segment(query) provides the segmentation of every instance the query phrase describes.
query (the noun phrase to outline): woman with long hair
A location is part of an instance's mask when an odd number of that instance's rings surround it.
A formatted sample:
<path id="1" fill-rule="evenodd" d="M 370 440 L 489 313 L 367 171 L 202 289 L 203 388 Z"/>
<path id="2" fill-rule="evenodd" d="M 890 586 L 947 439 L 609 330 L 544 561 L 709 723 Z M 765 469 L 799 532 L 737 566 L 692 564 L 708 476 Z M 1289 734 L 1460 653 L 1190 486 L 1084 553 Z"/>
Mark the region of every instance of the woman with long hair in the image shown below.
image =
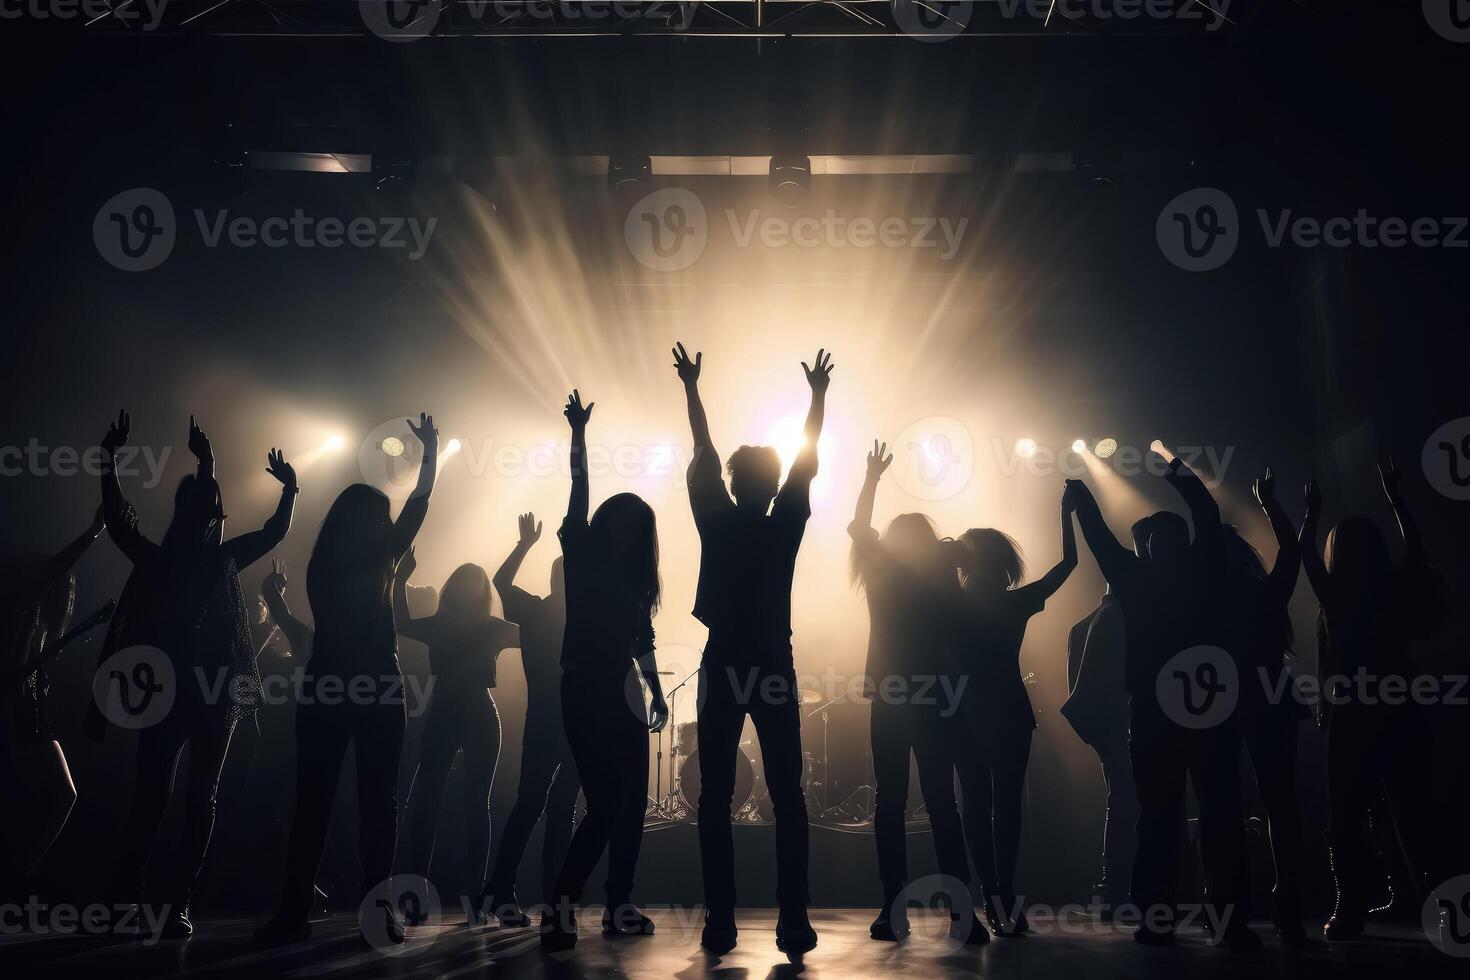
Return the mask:
<path id="1" fill-rule="evenodd" d="M 421 414 L 419 424 L 406 423 L 422 447 L 417 483 L 396 520 L 391 517 L 389 499 L 382 491 L 365 484 L 350 485 L 337 496 L 323 522 L 307 568 L 307 592 L 314 619 L 310 660 L 297 711 L 296 807 L 291 830 L 283 895 L 275 916 L 256 935 L 257 942 L 265 945 L 304 940 L 312 932 L 307 918 L 342 764 L 350 745 L 355 751 L 359 814 L 359 852 L 365 915 L 382 916 L 382 922 L 360 921 L 364 934 L 400 944 L 404 937 L 402 920 L 393 900 L 367 901 L 388 894 L 398 827 L 397 775 L 406 723 L 392 596 L 395 569 L 411 545 L 426 516 L 436 476 L 438 434 L 431 415 Z"/>
<path id="2" fill-rule="evenodd" d="M 648 504 L 632 493 L 620 493 L 606 500 L 588 521 L 590 487 L 586 466 L 586 427 L 595 403 L 584 406 L 574 389 L 564 412 L 571 429 L 571 490 L 567 515 L 561 529 L 566 589 L 566 625 L 562 653 L 562 712 L 568 740 L 581 780 L 588 811 L 573 836 L 555 886 L 556 905 L 542 916 L 541 943 L 549 951 L 569 949 L 578 941 L 574 911 L 586 881 L 605 849 L 608 853 L 607 899 L 602 928 L 606 935 L 652 934 L 654 924 L 630 902 L 647 801 L 648 732 L 661 730 L 669 717 L 656 667 L 652 621 L 660 596 L 656 518 Z M 645 709 L 638 672 L 651 690 L 651 713 Z"/>
<path id="3" fill-rule="evenodd" d="M 1035 717 L 1018 663 L 1027 624 L 1068 578 L 1078 561 L 1072 517 L 1074 506 L 1070 489 L 1062 497 L 1062 558 L 1042 578 L 1024 586 L 1025 566 L 1020 548 L 1010 536 L 991 528 L 971 528 L 961 538 L 969 551 L 964 557 L 958 646 L 959 668 L 968 679 L 956 717 L 968 744 L 957 753 L 965 830 L 992 930 L 1005 937 L 1029 931 L 1029 925 L 1015 893 L 1014 878 L 1022 832 L 1024 786 Z"/>
<path id="4" fill-rule="evenodd" d="M 870 703 L 870 736 L 875 782 L 875 835 L 884 904 L 870 927 L 870 937 L 882 941 L 899 941 L 909 932 L 905 891 L 908 881 L 905 820 L 911 752 L 917 764 L 921 791 L 929 815 L 940 872 L 951 880 L 951 890 L 966 888 L 962 895 L 951 894 L 952 936 L 974 946 L 989 941 L 989 934 L 976 917 L 966 884 L 969 875 L 963 835 L 954 790 L 954 751 L 943 728 L 945 714 L 958 706 L 940 704 L 939 694 L 948 689 L 935 682 L 949 672 L 945 610 L 955 607 L 959 598 L 953 542 L 941 541 L 929 517 L 913 512 L 895 517 L 881 535 L 871 526 L 877 487 L 893 458 L 877 440 L 868 456 L 865 479 L 850 528 L 852 578 L 865 594 L 871 620 L 864 688 Z"/>
<path id="5" fill-rule="evenodd" d="M 1404 557 L 1395 565 L 1383 534 L 1368 517 L 1343 518 L 1328 535 L 1324 557 L 1315 548 L 1323 498 L 1314 481 L 1306 486 L 1307 509 L 1300 535 L 1302 562 L 1320 606 L 1318 666 L 1325 724 L 1330 825 L 1328 841 L 1336 889 L 1335 910 L 1323 929 L 1327 940 L 1349 940 L 1361 937 L 1371 902 L 1368 883 L 1375 860 L 1369 813 L 1383 795 L 1411 874 L 1405 883 L 1417 908 L 1437 838 L 1429 826 L 1425 795 L 1433 780 L 1422 762 L 1429 757 L 1415 704 L 1405 696 L 1417 673 L 1409 652 L 1410 644 L 1431 634 L 1441 621 L 1440 582 L 1399 488 L 1400 475 L 1391 462 L 1386 470 L 1380 467 L 1380 482 L 1394 512 L 1405 548 Z"/>
<path id="6" fill-rule="evenodd" d="M 469 562 L 456 568 L 440 591 L 437 612 L 415 620 L 409 612 L 406 583 L 417 565 L 412 547 L 398 564 L 393 593 L 395 625 L 399 634 L 427 645 L 432 688 L 423 731 L 418 765 L 409 793 L 409 821 L 405 830 L 408 848 L 407 865 L 410 873 L 427 877 L 434 852 L 439 810 L 448 776 L 456 755 L 462 752 L 464 761 L 463 784 L 467 872 L 475 884 L 484 879 L 490 842 L 489 799 L 501 745 L 501 725 L 492 690 L 496 684 L 496 661 L 501 650 L 518 645 L 518 627 L 493 615 L 489 579 L 483 567 Z M 485 922 L 485 914 L 477 909 L 468 914 L 472 925 Z"/>
<path id="7" fill-rule="evenodd" d="M 1293 680 L 1286 661 L 1294 637 L 1288 607 L 1301 567 L 1300 550 L 1292 524 L 1274 494 L 1275 480 L 1269 469 L 1254 484 L 1254 495 L 1269 519 L 1278 545 L 1277 557 L 1269 574 L 1259 553 L 1230 525 L 1223 527 L 1227 568 L 1226 583 L 1230 653 L 1236 662 L 1242 692 L 1238 708 L 1244 744 L 1250 755 L 1258 791 L 1266 810 L 1275 875 L 1273 905 L 1276 933 L 1288 945 L 1306 941 L 1301 922 L 1301 889 L 1303 834 L 1296 787 L 1297 725 L 1309 715 L 1300 700 L 1294 696 Z"/>

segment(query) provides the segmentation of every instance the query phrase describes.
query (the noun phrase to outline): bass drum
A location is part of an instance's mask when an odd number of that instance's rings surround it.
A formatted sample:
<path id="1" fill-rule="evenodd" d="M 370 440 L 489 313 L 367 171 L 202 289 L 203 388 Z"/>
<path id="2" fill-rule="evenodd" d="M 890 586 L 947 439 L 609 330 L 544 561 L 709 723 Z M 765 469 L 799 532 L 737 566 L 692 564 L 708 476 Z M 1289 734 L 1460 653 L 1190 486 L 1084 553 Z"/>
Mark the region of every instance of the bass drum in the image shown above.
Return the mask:
<path id="1" fill-rule="evenodd" d="M 731 810 L 732 814 L 739 812 L 751 799 L 754 788 L 754 769 L 752 761 L 743 750 L 737 749 L 735 760 L 735 779 Z M 697 813 L 701 789 L 700 752 L 696 751 L 684 761 L 679 770 L 680 795 L 693 813 Z"/>

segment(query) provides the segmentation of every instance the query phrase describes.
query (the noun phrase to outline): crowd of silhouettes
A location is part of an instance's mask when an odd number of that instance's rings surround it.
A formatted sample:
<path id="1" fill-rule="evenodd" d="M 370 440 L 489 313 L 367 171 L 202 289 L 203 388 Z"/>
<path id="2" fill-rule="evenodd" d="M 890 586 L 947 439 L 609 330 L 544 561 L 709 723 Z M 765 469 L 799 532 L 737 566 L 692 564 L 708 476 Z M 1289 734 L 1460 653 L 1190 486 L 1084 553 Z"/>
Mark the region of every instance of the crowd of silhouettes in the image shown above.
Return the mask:
<path id="1" fill-rule="evenodd" d="M 902 513 L 875 529 L 877 492 L 894 457 L 875 439 L 850 525 L 852 580 L 866 601 L 870 624 L 862 692 L 869 705 L 880 907 L 869 931 L 874 941 L 904 941 L 911 897 L 905 826 L 913 759 L 956 942 L 972 946 L 1031 930 L 1016 880 L 1035 715 L 1019 659 L 1027 628 L 1078 566 L 1077 527 L 1108 585 L 1096 609 L 1071 629 L 1065 652 L 1067 696 L 1060 713 L 1098 759 L 1107 799 L 1096 888 L 1106 917 L 1135 909 L 1139 944 L 1174 943 L 1189 787 L 1194 793 L 1210 933 L 1218 945 L 1249 953 L 1263 942 L 1248 926 L 1251 890 L 1241 774 L 1245 751 L 1268 819 L 1274 927 L 1282 944 L 1303 943 L 1308 864 L 1297 772 L 1298 727 L 1313 713 L 1292 695 L 1297 645 L 1288 609 L 1302 569 L 1319 604 L 1317 644 L 1336 906 L 1323 931 L 1329 941 L 1362 936 L 1387 865 L 1394 900 L 1416 909 L 1431 886 L 1456 872 L 1449 822 L 1431 798 L 1423 714 L 1387 694 L 1418 676 L 1408 648 L 1443 622 L 1446 594 L 1390 464 L 1378 472 L 1403 540 L 1399 562 L 1371 519 L 1344 517 L 1317 548 L 1323 495 L 1308 482 L 1301 529 L 1293 528 L 1268 469 L 1252 489 L 1277 542 L 1272 564 L 1226 523 L 1207 484 L 1174 456 L 1162 473 L 1189 516 L 1159 510 L 1131 526 L 1132 547 L 1119 543 L 1086 483 L 1068 479 L 1060 493 L 1060 560 L 1031 582 L 1017 541 L 988 526 L 945 537 L 927 514 Z M 364 483 L 342 489 L 322 521 L 305 575 L 310 617 L 289 608 L 285 564 L 274 561 L 259 590 L 264 613 L 307 673 L 295 711 L 295 786 L 279 905 L 255 938 L 265 945 L 306 941 L 338 783 L 349 747 L 355 757 L 363 932 L 398 943 L 429 913 L 399 902 L 394 876 L 428 880 L 450 769 L 463 760 L 464 868 L 481 885 L 468 924 L 530 927 L 516 889 L 519 865 L 542 817 L 540 943 L 554 952 L 577 944 L 576 911 L 595 865 L 607 854 L 603 933 L 648 936 L 655 926 L 632 899 L 648 801 L 649 737 L 668 723 L 652 628 L 662 593 L 656 513 L 639 495 L 619 492 L 592 509 L 586 438 L 595 405 L 572 390 L 563 412 L 570 431 L 570 494 L 546 596 L 515 585 L 522 563 L 543 533 L 534 514 L 519 516 L 517 544 L 494 573 L 466 562 L 445 581 L 432 614 L 410 612 L 409 581 L 436 478 L 439 435 L 429 414 L 407 422 L 421 455 L 417 482 L 395 519 L 388 495 Z M 90 527 L 54 556 L 13 556 L 0 567 L 0 737 L 6 782 L 26 803 L 7 812 L 2 887 L 18 894 L 60 833 L 78 793 L 47 716 L 47 663 L 77 637 L 106 621 L 97 669 L 103 682 L 112 658 L 137 647 L 158 651 L 175 683 L 171 708 L 137 736 L 132 801 L 112 849 L 110 899 L 167 906 L 161 938 L 186 938 L 212 832 L 220 777 L 237 724 L 260 710 L 262 685 L 241 574 L 286 538 L 299 488 L 294 468 L 274 449 L 266 468 L 282 487 L 278 506 L 260 529 L 228 538 L 212 443 L 191 416 L 187 441 L 198 468 L 178 484 L 169 526 L 157 542 L 146 535 L 118 480 L 116 458 L 132 431 L 124 411 L 102 437 L 101 504 Z M 809 518 L 832 363 L 825 349 L 802 367 L 811 395 L 801 449 L 785 476 L 774 448 L 741 444 L 721 466 L 699 388 L 703 354 L 672 348 L 694 442 L 687 487 L 701 553 L 693 615 L 710 631 L 700 670 L 698 834 L 705 899 L 701 946 L 718 957 L 738 943 L 732 808 L 742 727 L 754 722 L 775 818 L 776 946 L 797 957 L 819 942 L 808 916 L 809 827 L 791 625 L 794 570 Z M 528 691 L 516 803 L 494 843 L 488 803 L 503 739 L 494 693 L 499 653 L 519 648 Z M 131 568 L 119 598 L 71 629 L 77 589 L 73 566 L 104 529 Z M 400 806 L 398 775 L 407 725 L 399 636 L 427 645 L 431 685 L 411 788 Z M 1216 657 L 1201 678 L 1234 677 L 1236 704 L 1207 725 L 1181 717 L 1167 695 L 1190 656 Z M 185 819 L 166 874 L 151 857 L 186 746 Z M 113 720 L 94 698 L 84 728 L 99 741 Z M 209 673 L 223 682 L 211 689 L 185 680 Z"/>

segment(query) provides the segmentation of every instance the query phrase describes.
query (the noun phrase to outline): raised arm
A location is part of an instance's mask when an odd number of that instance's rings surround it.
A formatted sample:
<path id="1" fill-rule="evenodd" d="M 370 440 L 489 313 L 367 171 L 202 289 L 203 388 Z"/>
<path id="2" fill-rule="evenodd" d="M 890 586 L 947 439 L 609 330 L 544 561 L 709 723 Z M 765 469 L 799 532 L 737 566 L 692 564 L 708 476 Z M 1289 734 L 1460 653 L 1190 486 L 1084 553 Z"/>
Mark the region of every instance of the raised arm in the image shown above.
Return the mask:
<path id="1" fill-rule="evenodd" d="M 712 441 L 705 409 L 698 387 L 698 381 L 702 368 L 702 352 L 697 352 L 691 360 L 683 344 L 679 341 L 672 350 L 676 372 L 685 389 L 688 416 L 693 439 L 693 455 L 690 466 L 691 474 L 698 468 L 713 466 L 715 474 L 719 474 L 719 456 Z"/>
<path id="2" fill-rule="evenodd" d="M 1064 494 L 1071 493 L 1076 516 L 1085 540 L 1105 578 L 1115 586 L 1129 576 L 1139 558 L 1120 544 L 1101 515 L 1100 509 L 1089 488 L 1081 480 L 1068 480 Z"/>
<path id="3" fill-rule="evenodd" d="M 421 443 L 422 455 L 418 479 L 414 489 L 395 522 L 393 529 L 395 559 L 401 557 L 412 544 L 427 514 L 430 496 L 435 483 L 437 470 L 438 434 L 431 415 L 421 413 L 419 426 L 415 426 L 411 419 L 406 420 L 410 430 Z"/>
<path id="4" fill-rule="evenodd" d="M 407 597 L 407 587 L 408 579 L 416 568 L 416 559 L 414 550 L 411 546 L 399 561 L 395 571 L 392 598 L 395 630 L 398 634 L 427 644 L 429 640 L 428 624 L 432 617 L 413 618 L 409 609 Z"/>
<path id="5" fill-rule="evenodd" d="M 539 541 L 542 531 L 542 524 L 536 521 L 533 513 L 526 513 L 518 516 L 519 537 L 516 545 L 495 573 L 492 582 L 506 612 L 506 618 L 514 623 L 520 621 L 513 613 L 530 595 L 514 585 L 514 580 L 529 550 Z"/>
<path id="6" fill-rule="evenodd" d="M 1315 481 L 1309 479 L 1304 488 L 1306 507 L 1302 526 L 1299 533 L 1299 546 L 1298 553 L 1303 567 L 1319 603 L 1327 601 L 1330 588 L 1330 578 L 1317 547 L 1318 526 L 1322 505 L 1322 495 Z"/>
<path id="7" fill-rule="evenodd" d="M 197 424 L 192 413 L 189 418 L 189 430 L 187 442 L 187 447 L 197 460 L 197 475 L 202 479 L 214 479 L 215 461 L 211 444 L 207 436 Z"/>
<path id="8" fill-rule="evenodd" d="M 590 505 L 590 482 L 586 464 L 586 430 L 595 402 L 583 406 L 578 389 L 574 389 L 563 412 L 571 429 L 570 456 L 571 487 L 566 520 L 578 526 L 587 524 Z"/>
<path id="9" fill-rule="evenodd" d="M 272 550 L 284 539 L 290 528 L 295 502 L 299 489 L 294 469 L 285 461 L 281 452 L 275 448 L 268 452 L 268 473 L 282 485 L 282 492 L 276 510 L 260 529 L 237 536 L 227 543 L 238 569 L 242 570 L 262 558 Z"/>
<path id="10" fill-rule="evenodd" d="M 309 656 L 311 629 L 292 614 L 285 597 L 287 583 L 285 563 L 272 559 L 272 573 L 266 576 L 262 583 L 261 596 L 272 618 L 283 634 L 294 655 L 304 657 Z"/>
<path id="11" fill-rule="evenodd" d="M 811 401 L 803 432 L 803 445 L 787 476 L 786 486 L 797 484 L 804 488 L 808 488 L 818 471 L 818 444 L 824 421 L 825 411 L 825 400 L 833 364 L 830 356 L 824 349 L 818 351 L 812 368 L 802 361 L 802 367 L 811 390 Z"/>
<path id="12" fill-rule="evenodd" d="M 893 461 L 893 456 L 887 452 L 887 445 L 874 439 L 873 449 L 866 457 L 866 472 L 863 486 L 858 497 L 853 520 L 849 528 L 849 533 L 856 537 L 861 533 L 873 531 L 872 521 L 877 487 L 883 474 Z"/>
<path id="13" fill-rule="evenodd" d="M 105 515 L 103 509 L 99 506 L 89 527 L 60 551 L 49 559 L 42 574 L 41 580 L 37 584 L 37 598 L 69 572 L 105 528 Z"/>
<path id="14" fill-rule="evenodd" d="M 1189 511 L 1194 530 L 1194 547 L 1223 556 L 1223 530 L 1218 503 L 1198 475 L 1176 455 L 1170 461 L 1164 477 L 1165 481 L 1171 485 L 1184 501 Z"/>
<path id="15" fill-rule="evenodd" d="M 1287 514 L 1275 496 L 1275 478 L 1268 466 L 1263 476 L 1255 481 L 1253 487 L 1254 496 L 1267 515 L 1278 545 L 1277 556 L 1267 580 L 1267 588 L 1274 602 L 1284 605 L 1292 597 L 1301 566 L 1301 549 L 1297 539 L 1295 530 Z"/>
<path id="16" fill-rule="evenodd" d="M 136 513 L 123 495 L 116 473 L 117 451 L 127 443 L 130 433 L 130 415 L 125 411 L 120 411 L 117 421 L 109 424 L 109 429 L 102 441 L 103 457 L 101 469 L 102 508 L 106 527 L 113 542 L 132 563 L 136 564 L 146 559 L 156 546 L 139 531 Z"/>
<path id="17" fill-rule="evenodd" d="M 1391 458 L 1386 467 L 1379 465 L 1378 470 L 1383 489 L 1391 505 L 1405 545 L 1405 563 L 1422 564 L 1427 562 L 1427 553 L 1416 523 L 1403 498 L 1400 487 L 1400 473 Z"/>
<path id="18" fill-rule="evenodd" d="M 1028 603 L 1038 607 L 1043 605 L 1065 582 L 1077 565 L 1077 548 L 1072 517 L 1076 507 L 1076 501 L 1079 493 L 1070 481 L 1064 488 L 1061 505 L 1062 557 L 1046 574 L 1039 579 L 1017 590 L 1025 594 Z M 1083 486 L 1079 483 L 1074 486 Z"/>

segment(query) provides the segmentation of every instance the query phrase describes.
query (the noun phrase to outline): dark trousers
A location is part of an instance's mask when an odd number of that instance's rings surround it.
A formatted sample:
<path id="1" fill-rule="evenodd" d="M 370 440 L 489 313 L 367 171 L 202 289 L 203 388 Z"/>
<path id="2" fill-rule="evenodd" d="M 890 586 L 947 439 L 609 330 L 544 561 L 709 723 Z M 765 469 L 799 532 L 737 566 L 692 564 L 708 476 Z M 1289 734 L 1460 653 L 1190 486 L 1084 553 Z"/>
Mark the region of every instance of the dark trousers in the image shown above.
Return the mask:
<path id="1" fill-rule="evenodd" d="M 1101 874 L 1098 884 L 1104 901 L 1116 905 L 1127 901 L 1131 894 L 1132 872 L 1137 846 L 1138 799 L 1129 752 L 1126 723 L 1114 738 L 1091 744 L 1099 759 L 1105 785 L 1106 805 Z"/>
<path id="2" fill-rule="evenodd" d="M 561 686 L 564 726 L 587 805 L 587 813 L 573 835 L 554 888 L 557 899 L 577 903 L 590 874 L 605 849 L 608 853 L 608 877 L 604 888 L 609 907 L 630 900 L 647 807 L 648 759 L 648 725 L 641 699 L 635 704 L 623 679 L 585 679 L 564 674 Z"/>
<path id="3" fill-rule="evenodd" d="M 809 828 L 802 781 L 803 759 L 800 740 L 800 710 L 793 667 L 724 666 L 706 651 L 699 684 L 700 795 L 698 810 L 700 848 L 707 909 L 723 914 L 734 910 L 736 899 L 731 811 L 736 775 L 736 753 L 747 714 L 754 722 L 762 753 L 763 767 L 776 819 L 777 898 L 781 908 L 804 909 L 808 900 Z"/>
<path id="4" fill-rule="evenodd" d="M 1014 879 L 1022 835 L 1025 779 L 1033 729 L 1019 726 L 1001 736 L 989 737 L 980 745 L 962 743 L 956 753 L 958 774 L 963 795 L 963 820 L 971 854 L 983 894 L 1001 899 L 1008 914 L 1015 896 Z"/>
<path id="5" fill-rule="evenodd" d="M 391 875 L 398 824 L 397 776 L 406 724 L 405 706 L 401 700 L 388 703 L 302 703 L 297 709 L 297 750 L 296 805 L 290 836 L 280 918 L 303 922 L 309 914 L 315 878 L 327 834 L 331 811 L 348 746 L 354 747 L 359 809 L 359 856 L 362 872 L 361 893 L 363 897 Z"/>
<path id="6" fill-rule="evenodd" d="M 1248 913 L 1248 860 L 1240 786 L 1240 726 L 1230 722 L 1197 731 L 1178 726 L 1153 705 L 1141 709 L 1135 698 L 1130 721 L 1130 756 L 1139 799 L 1138 844 L 1133 874 L 1133 899 L 1148 921 L 1172 930 L 1179 854 L 1179 830 L 1184 819 L 1186 777 L 1193 786 L 1198 803 L 1201 850 L 1210 905 L 1223 929 L 1244 927 Z"/>
<path id="7" fill-rule="evenodd" d="M 929 815 L 939 872 L 968 888 L 969 868 L 954 787 L 954 756 L 935 710 L 908 704 L 889 704 L 874 700 L 871 706 L 870 733 L 875 785 L 875 834 L 880 878 L 887 902 L 908 884 L 905 819 L 910 770 L 910 752 L 916 762 L 922 796 Z"/>
<path id="8" fill-rule="evenodd" d="M 1292 916 L 1300 915 L 1299 903 L 1304 861 L 1303 830 L 1296 785 L 1297 727 L 1303 715 L 1293 712 L 1290 705 L 1274 704 L 1252 713 L 1243 722 L 1244 741 L 1250 756 L 1258 791 L 1267 813 L 1275 877 L 1273 890 L 1279 911 Z"/>
<path id="9" fill-rule="evenodd" d="M 143 875 L 174 786 L 175 773 L 182 749 L 189 746 L 184 839 L 175 853 L 176 881 L 160 889 L 150 880 L 148 887 L 151 899 L 187 905 L 195 890 L 207 856 L 216 816 L 218 784 L 234 728 L 227 705 L 192 704 L 188 684 L 180 685 L 180 698 L 163 721 L 140 732 L 136 749 L 134 798 L 123 828 L 113 871 L 115 887 L 123 901 L 133 901 L 140 897 Z"/>
<path id="10" fill-rule="evenodd" d="M 408 871 L 423 876 L 429 875 L 445 786 L 456 755 L 463 753 L 463 808 L 465 822 L 466 864 L 464 869 L 476 884 L 484 878 L 489 850 L 491 830 L 489 799 L 501 746 L 501 726 L 495 703 L 489 689 L 477 688 L 466 691 L 439 691 L 434 697 L 427 714 L 417 769 L 409 793 L 409 816 L 405 830 L 408 850 Z"/>
<path id="11" fill-rule="evenodd" d="M 505 824 L 493 868 L 485 888 L 499 897 L 514 892 L 518 870 L 530 837 L 543 812 L 546 817 L 541 853 L 541 877 L 542 897 L 549 902 L 555 897 L 555 878 L 561 867 L 572 832 L 580 784 L 576 767 L 559 719 L 555 719 L 555 731 L 529 723 L 524 737 L 516 801 Z"/>

